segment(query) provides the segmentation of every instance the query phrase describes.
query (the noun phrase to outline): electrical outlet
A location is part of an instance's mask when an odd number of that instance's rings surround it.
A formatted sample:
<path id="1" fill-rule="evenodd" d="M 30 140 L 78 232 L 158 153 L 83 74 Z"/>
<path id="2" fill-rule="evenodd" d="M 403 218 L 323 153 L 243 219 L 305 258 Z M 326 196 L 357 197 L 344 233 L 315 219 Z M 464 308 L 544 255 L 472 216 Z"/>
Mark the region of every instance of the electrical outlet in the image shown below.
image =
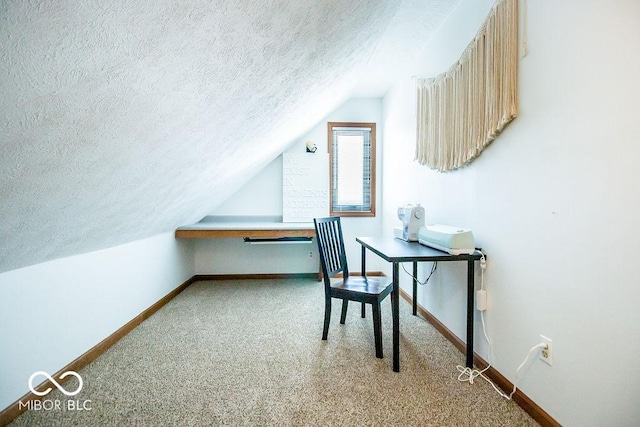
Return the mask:
<path id="1" fill-rule="evenodd" d="M 309 254 L 309 258 L 313 258 L 313 251 L 310 251 Z"/>
<path id="2" fill-rule="evenodd" d="M 540 354 L 539 358 L 544 362 L 550 365 L 554 364 L 553 363 L 552 340 L 548 338 L 543 335 L 540 335 L 541 338 L 543 343 L 547 344 L 547 348 L 542 348 Z"/>

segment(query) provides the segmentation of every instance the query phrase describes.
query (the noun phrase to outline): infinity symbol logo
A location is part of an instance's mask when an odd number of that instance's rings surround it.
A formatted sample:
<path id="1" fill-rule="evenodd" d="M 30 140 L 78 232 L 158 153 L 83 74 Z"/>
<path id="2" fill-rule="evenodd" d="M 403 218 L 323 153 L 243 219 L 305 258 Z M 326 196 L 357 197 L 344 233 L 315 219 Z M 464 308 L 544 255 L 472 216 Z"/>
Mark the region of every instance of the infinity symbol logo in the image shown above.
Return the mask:
<path id="1" fill-rule="evenodd" d="M 70 375 L 74 376 L 78 379 L 79 383 L 78 390 L 71 392 L 67 391 L 46 372 L 42 371 L 37 371 L 32 374 L 29 379 L 29 387 L 32 393 L 39 396 L 44 396 L 51 392 L 52 388 L 50 387 L 45 390 L 41 392 L 35 390 L 33 384 L 33 380 L 36 376 L 41 375 L 45 376 L 48 380 L 52 382 L 61 392 L 67 396 L 73 396 L 79 393 L 83 386 L 83 381 L 80 375 L 73 371 L 68 371 L 59 376 L 60 381 Z"/>

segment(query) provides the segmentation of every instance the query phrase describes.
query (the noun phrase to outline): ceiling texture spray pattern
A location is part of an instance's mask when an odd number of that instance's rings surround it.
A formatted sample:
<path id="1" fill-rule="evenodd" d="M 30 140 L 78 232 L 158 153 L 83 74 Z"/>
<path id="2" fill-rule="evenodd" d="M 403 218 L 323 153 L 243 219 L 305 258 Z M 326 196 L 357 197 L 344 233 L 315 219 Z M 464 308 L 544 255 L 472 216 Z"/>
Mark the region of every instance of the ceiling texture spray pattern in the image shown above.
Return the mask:
<path id="1" fill-rule="evenodd" d="M 454 0 L 298 1 L 294 0 L 86 1 L 8 0 L 0 4 L 0 272 L 63 257 L 118 245 L 166 232 L 207 215 L 324 116 L 354 94 L 380 96 L 399 64 L 406 64 L 454 7 Z"/>

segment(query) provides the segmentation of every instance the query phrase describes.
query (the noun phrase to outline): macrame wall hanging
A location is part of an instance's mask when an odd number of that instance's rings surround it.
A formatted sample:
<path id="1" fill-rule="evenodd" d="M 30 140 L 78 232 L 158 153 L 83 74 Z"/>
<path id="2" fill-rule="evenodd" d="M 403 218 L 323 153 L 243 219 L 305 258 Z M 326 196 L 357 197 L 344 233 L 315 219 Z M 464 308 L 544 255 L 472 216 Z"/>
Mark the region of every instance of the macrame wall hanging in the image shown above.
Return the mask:
<path id="1" fill-rule="evenodd" d="M 466 165 L 479 155 L 517 115 L 518 16 L 518 0 L 502 0 L 495 5 L 474 39 L 467 47 L 458 61 L 446 72 L 434 78 L 417 80 L 417 128 L 416 161 L 438 171 L 451 171 Z"/>

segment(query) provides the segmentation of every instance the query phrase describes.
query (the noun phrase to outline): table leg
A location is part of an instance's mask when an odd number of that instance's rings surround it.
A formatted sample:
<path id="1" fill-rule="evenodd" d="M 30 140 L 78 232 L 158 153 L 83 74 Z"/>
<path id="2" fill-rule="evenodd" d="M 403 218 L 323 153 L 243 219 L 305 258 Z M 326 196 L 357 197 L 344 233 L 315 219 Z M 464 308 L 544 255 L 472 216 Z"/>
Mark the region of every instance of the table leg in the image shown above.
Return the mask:
<path id="1" fill-rule="evenodd" d="M 413 304 L 413 309 L 412 313 L 414 316 L 417 315 L 417 292 L 418 278 L 417 280 L 418 274 L 418 266 L 417 262 L 413 262 L 413 299 L 412 306 Z"/>
<path id="2" fill-rule="evenodd" d="M 361 253 L 361 273 L 362 277 L 366 277 L 366 250 L 365 246 L 362 246 Z M 366 305 L 363 301 L 361 304 L 361 317 L 364 318 L 366 317 Z"/>
<path id="3" fill-rule="evenodd" d="M 399 353 L 399 342 L 400 338 L 399 323 L 399 301 L 400 297 L 399 292 L 399 263 L 395 262 L 393 264 L 393 279 L 392 302 L 393 333 L 393 372 L 399 372 L 400 368 Z"/>
<path id="4" fill-rule="evenodd" d="M 467 262 L 467 321 L 466 354 L 466 366 L 469 368 L 473 368 L 473 358 L 474 350 L 473 352 L 474 329 L 474 299 L 475 295 L 474 282 L 474 260 L 470 258 Z"/>

